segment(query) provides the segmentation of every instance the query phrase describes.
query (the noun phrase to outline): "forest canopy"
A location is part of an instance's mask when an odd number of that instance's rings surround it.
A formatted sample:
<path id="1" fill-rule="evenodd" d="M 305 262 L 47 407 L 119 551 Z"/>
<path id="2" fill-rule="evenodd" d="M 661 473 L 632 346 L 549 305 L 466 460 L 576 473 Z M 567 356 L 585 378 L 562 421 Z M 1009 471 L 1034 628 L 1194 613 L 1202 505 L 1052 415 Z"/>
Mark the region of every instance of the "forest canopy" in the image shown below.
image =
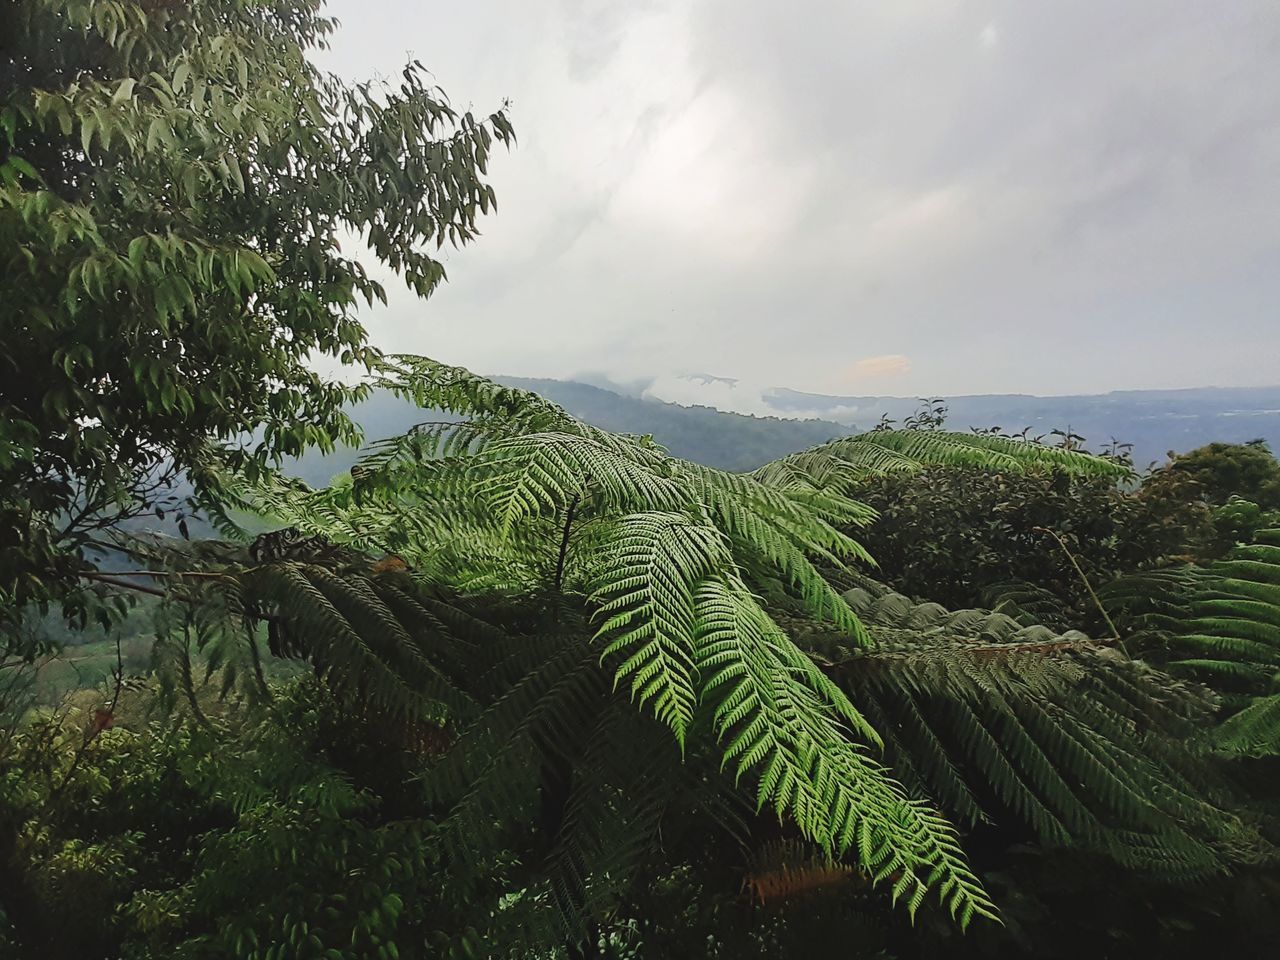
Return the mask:
<path id="1" fill-rule="evenodd" d="M 354 311 L 386 297 L 361 260 L 339 249 L 343 236 L 361 237 L 371 255 L 424 297 L 446 276 L 434 249 L 468 243 L 496 198 L 485 177 L 490 151 L 514 135 L 502 111 L 480 118 L 455 111 L 418 63 L 407 64 L 397 82 L 349 85 L 316 69 L 309 56 L 334 30 L 318 3 L 202 2 L 186 4 L 24 0 L 9 10 L 0 60 L 0 243 L 5 282 L 0 312 L 0 357 L 5 385 L 0 411 L 0 529 L 5 530 L 0 595 L 16 604 L 60 595 L 75 584 L 74 562 L 96 530 L 119 515 L 160 506 L 179 472 L 205 494 L 213 466 L 224 463 L 252 471 L 279 457 L 358 436 L 342 408 L 364 390 L 321 379 L 307 361 L 325 355 L 366 368 L 375 356 Z"/>
<path id="2" fill-rule="evenodd" d="M 0 58 L 0 870 L 0 946 L 8 955 L 52 958 L 771 957 L 836 946 L 869 957 L 1247 953 L 1276 936 L 1280 688 L 1280 541 L 1275 458 L 1261 445 L 1206 447 L 1141 478 L 1119 447 L 1090 454 L 1068 429 L 1055 444 L 997 431 L 950 432 L 939 408 L 733 472 L 674 455 L 648 434 L 611 433 L 541 396 L 423 356 L 387 354 L 372 344 L 356 310 L 384 296 L 369 267 L 387 266 L 424 299 L 445 279 L 440 248 L 469 243 L 497 203 L 487 172 L 491 150 L 516 144 L 508 114 L 458 112 L 414 62 L 394 82 L 349 84 L 318 69 L 310 57 L 334 32 L 318 0 L 18 0 Z M 347 409 L 376 389 L 420 408 L 421 421 L 394 436 L 362 438 Z M 358 461 L 326 487 L 289 476 L 286 457 L 363 444 Z M 335 357 L 362 372 L 355 386 L 324 380 L 309 363 Z M 179 518 L 177 537 L 127 524 L 146 513 Z M 358 236 L 372 261 L 341 251 Z M 196 513 L 213 533 L 190 535 Z"/>

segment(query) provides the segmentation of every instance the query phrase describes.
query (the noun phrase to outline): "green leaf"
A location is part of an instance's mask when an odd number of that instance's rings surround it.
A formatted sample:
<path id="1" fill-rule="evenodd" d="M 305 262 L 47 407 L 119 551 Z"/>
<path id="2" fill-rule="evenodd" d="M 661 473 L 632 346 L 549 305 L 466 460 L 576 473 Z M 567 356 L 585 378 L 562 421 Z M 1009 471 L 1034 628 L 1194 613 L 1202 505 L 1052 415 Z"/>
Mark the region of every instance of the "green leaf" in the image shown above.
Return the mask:
<path id="1" fill-rule="evenodd" d="M 11 167 L 19 173 L 32 179 L 40 183 L 44 182 L 37 170 L 27 161 L 20 156 L 11 153 L 6 159 L 6 164 Z"/>
<path id="2" fill-rule="evenodd" d="M 136 82 L 134 78 L 130 77 L 126 77 L 119 82 L 116 88 L 111 101 L 112 105 L 119 105 L 132 98 Z"/>
<path id="3" fill-rule="evenodd" d="M 83 152 L 87 155 L 89 154 L 93 135 L 98 122 L 94 115 L 89 114 L 82 117 L 80 130 L 81 138 L 81 145 Z"/>

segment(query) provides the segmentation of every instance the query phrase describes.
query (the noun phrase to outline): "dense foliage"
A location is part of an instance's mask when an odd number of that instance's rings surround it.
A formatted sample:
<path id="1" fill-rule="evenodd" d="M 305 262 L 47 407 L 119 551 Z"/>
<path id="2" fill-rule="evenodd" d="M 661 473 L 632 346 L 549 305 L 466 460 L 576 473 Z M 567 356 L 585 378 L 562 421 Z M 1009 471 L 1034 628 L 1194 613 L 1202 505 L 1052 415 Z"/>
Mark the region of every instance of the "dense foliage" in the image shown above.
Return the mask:
<path id="1" fill-rule="evenodd" d="M 1127 483 L 1060 472 L 983 472 L 943 467 L 922 475 L 892 474 L 870 478 L 855 495 L 877 511 L 877 518 L 857 535 L 877 561 L 880 578 L 905 593 L 955 607 L 996 606 L 1027 621 L 1103 631 L 1110 628 L 1091 593 L 1092 587 L 1141 571 L 1218 558 L 1280 520 L 1274 499 L 1280 464 L 1263 443 L 1213 444 L 1191 451 Z M 917 413 L 915 429 L 938 429 L 946 420 L 946 408 L 940 404 Z M 1079 447 L 1082 438 L 1056 430 L 1064 445 Z M 1122 445 L 1107 453 L 1119 464 L 1130 463 Z"/>
<path id="2" fill-rule="evenodd" d="M 763 955 L 862 928 L 889 944 L 896 926 L 874 891 L 882 882 L 934 925 L 951 911 L 962 920 L 994 911 L 942 814 L 996 851 L 1026 846 L 1096 856 L 1160 889 L 1262 864 L 1272 856 L 1271 831 L 1227 772 L 1187 739 L 1211 724 L 1217 701 L 1084 636 L 1022 626 L 1008 617 L 916 605 L 871 584 L 840 594 L 830 585 L 842 558 L 863 559 L 861 548 L 832 524 L 868 521 L 868 509 L 844 496 L 883 472 L 922 477 L 941 467 L 1117 476 L 1114 463 L 1001 438 L 890 430 L 833 442 L 739 476 L 671 458 L 645 438 L 617 437 L 584 425 L 547 401 L 417 357 L 382 363 L 380 384 L 453 416 L 377 445 L 344 483 L 316 492 L 282 478 L 222 478 L 227 506 L 271 516 L 286 529 L 237 545 L 132 538 L 119 544 L 163 576 L 156 656 L 160 686 L 146 696 L 170 719 L 128 721 L 128 755 L 162 768 L 198 825 L 124 838 L 65 820 L 66 795 L 137 772 L 101 755 L 116 726 L 79 738 L 77 721 L 19 731 L 7 768 L 32 787 L 11 817 L 11 938 L 71 956 L 84 944 L 45 917 L 57 895 L 43 869 L 76 851 L 86 872 L 129 867 L 85 929 L 137 956 L 254 955 L 268 943 L 310 944 L 301 955 L 458 952 L 484 944 L 487 955 L 658 956 L 698 941 L 707 955 Z M 283 659 L 309 663 L 311 680 L 272 681 Z M 678 890 L 700 892 L 696 909 L 664 907 Z M 376 878 L 358 897 L 344 888 L 353 872 Z M 445 891 L 423 878 L 449 874 Z M 187 852 L 165 859 L 155 844 Z"/>
<path id="3" fill-rule="evenodd" d="M 341 407 L 360 391 L 323 381 L 305 363 L 318 353 L 361 365 L 373 357 L 354 311 L 358 304 L 383 298 L 382 289 L 338 240 L 355 236 L 423 296 L 443 280 L 445 270 L 426 245 L 467 243 L 495 196 L 483 177 L 493 140 L 509 142 L 513 131 L 501 112 L 483 121 L 454 111 L 417 63 L 407 66 L 396 84 L 347 85 L 319 71 L 307 57 L 334 28 L 316 0 L 301 3 L 215 0 L 176 4 L 123 0 L 22 0 L 7 7 L 0 45 L 0 551 L 0 600 L 8 605 L 65 594 L 92 534 L 122 512 L 159 507 L 177 470 L 203 487 L 214 442 L 231 442 L 231 461 L 248 466 L 355 435 Z"/>
<path id="4" fill-rule="evenodd" d="M 1280 464 L 1264 442 L 1254 441 L 1246 444 L 1213 443 L 1172 457 L 1171 461 L 1155 473 L 1149 482 L 1154 485 L 1170 482 L 1188 481 L 1194 484 L 1194 495 L 1210 504 L 1220 506 L 1235 498 L 1246 500 L 1265 510 L 1280 509 Z"/>
<path id="5" fill-rule="evenodd" d="M 379 355 L 351 311 L 381 291 L 336 241 L 355 234 L 423 296 L 444 276 L 424 244 L 465 243 L 494 200 L 483 174 L 491 142 L 512 138 L 505 116 L 457 116 L 412 64 L 397 87 L 347 86 L 314 70 L 305 56 L 332 29 L 314 1 L 21 0 L 0 64 L 1 355 L 0 446 L 0 948 L 6 955 L 68 958 L 771 957 L 838 945 L 866 956 L 1079 956 L 1157 947 L 1174 956 L 1247 946 L 1266 935 L 1277 864 L 1277 534 L 1264 531 L 1271 477 L 1254 448 L 1203 451 L 1134 491 L 1126 463 L 1024 438 L 943 432 L 941 403 L 904 425 L 835 439 L 736 474 L 674 456 L 651 438 L 594 428 L 543 397 L 419 357 Z M 343 478 L 317 490 L 274 469 L 280 456 L 356 438 L 341 404 L 380 388 L 420 407 L 424 423 L 373 444 Z M 130 532 L 120 521 L 148 506 L 165 511 L 167 485 L 183 472 L 219 537 Z M 60 631 L 79 628 L 92 599 L 111 612 L 67 664 L 99 664 L 68 690 L 47 683 Z M 303 362 L 316 351 L 363 365 L 368 379 L 355 388 L 323 383 Z M 1021 585 L 992 612 L 976 601 L 1012 572 Z M 862 539 L 879 526 L 886 563 L 878 573 Z M 1078 632 L 1087 611 L 1107 632 Z M 1231 514 L 1205 535 L 1211 509 Z"/>
<path id="6" fill-rule="evenodd" d="M 1214 537 L 1210 509 L 1196 500 L 1186 485 L 1123 487 L 1106 478 L 1073 477 L 1063 473 L 1014 474 L 942 468 L 920 476 L 889 476 L 871 479 L 857 496 L 878 511 L 878 518 L 858 534 L 879 565 L 878 576 L 904 593 L 958 607 L 1009 604 L 1029 609 L 1035 621 L 1101 628 L 1081 574 L 1094 584 L 1197 551 Z"/>

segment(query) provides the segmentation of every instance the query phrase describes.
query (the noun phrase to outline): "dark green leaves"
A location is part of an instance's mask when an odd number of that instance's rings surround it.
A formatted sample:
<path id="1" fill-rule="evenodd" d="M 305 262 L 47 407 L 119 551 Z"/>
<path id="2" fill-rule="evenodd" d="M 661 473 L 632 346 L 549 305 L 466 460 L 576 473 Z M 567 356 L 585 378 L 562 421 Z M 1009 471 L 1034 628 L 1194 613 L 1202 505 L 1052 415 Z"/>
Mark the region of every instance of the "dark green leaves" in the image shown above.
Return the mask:
<path id="1" fill-rule="evenodd" d="M 435 410 L 438 419 L 382 444 L 354 470 L 354 482 L 314 493 L 281 485 L 243 489 L 244 500 L 292 525 L 342 543 L 396 551 L 424 575 L 467 593 L 498 592 L 536 607 L 586 610 L 595 625 L 596 654 L 614 685 L 635 707 L 661 721 L 682 751 L 715 749 L 759 806 L 794 821 L 806 837 L 831 853 L 855 856 L 913 910 L 934 890 L 962 924 L 994 910 L 963 860 L 952 829 L 927 805 L 911 801 L 860 745 L 880 746 L 880 738 L 846 696 L 772 619 L 751 589 L 776 576 L 799 608 L 856 647 L 869 641 L 856 615 L 818 573 L 814 558 L 836 566 L 867 558 L 857 543 L 832 525 L 867 513 L 841 494 L 776 486 L 669 458 L 647 438 L 615 436 L 583 424 L 542 398 L 418 357 L 398 357 L 383 366 L 380 384 Z M 557 716 L 558 743 L 576 724 Z M 468 802 L 483 810 L 490 799 L 473 791 Z M 563 638 L 566 657 L 577 641 Z"/>
<path id="2" fill-rule="evenodd" d="M 5 18 L 5 51 L 15 82 L 0 92 L 0 358 L 0 444 L 14 452 L 0 467 L 1 509 L 80 512 L 88 519 L 143 507 L 148 475 L 168 464 L 197 473 L 208 444 L 258 438 L 246 455 L 259 464 L 352 434 L 343 409 L 360 391 L 322 381 L 306 363 L 317 354 L 368 367 L 375 358 L 355 311 L 385 296 L 357 259 L 339 252 L 338 236 L 366 235 L 375 255 L 423 297 L 445 278 L 443 266 L 424 251 L 433 238 L 467 244 L 495 197 L 484 175 L 492 142 L 512 143 L 512 128 L 501 110 L 483 122 L 454 112 L 421 65 L 410 65 L 398 84 L 349 85 L 316 69 L 308 55 L 331 28 L 317 4 L 229 3 L 212 0 L 160 5 L 140 0 L 19 0 Z M 114 442 L 112 449 L 88 449 L 81 441 L 83 424 L 102 425 Z M 90 350 L 91 364 L 66 352 L 69 344 Z M 76 488 L 94 502 L 73 504 Z M 66 531 L 74 551 L 77 531 Z"/>

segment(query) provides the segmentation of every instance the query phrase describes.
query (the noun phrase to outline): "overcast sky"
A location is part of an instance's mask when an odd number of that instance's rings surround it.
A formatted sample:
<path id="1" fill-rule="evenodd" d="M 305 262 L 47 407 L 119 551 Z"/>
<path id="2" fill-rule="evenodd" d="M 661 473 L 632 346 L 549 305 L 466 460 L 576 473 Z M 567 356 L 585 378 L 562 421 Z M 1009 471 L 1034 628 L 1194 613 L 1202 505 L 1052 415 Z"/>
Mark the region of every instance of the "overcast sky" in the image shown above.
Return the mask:
<path id="1" fill-rule="evenodd" d="M 844 394 L 1066 393 L 1131 388 L 1280 383 L 1280 7 L 1278 0 L 1060 0 L 1056 2 L 697 0 L 452 0 L 333 0 L 329 10 L 344 22 L 322 64 L 354 79 L 395 74 L 409 56 L 423 60 L 456 104 L 487 112 L 508 97 L 520 145 L 492 169 L 500 206 L 476 244 L 448 257 L 449 283 L 425 305 L 390 283 L 391 304 L 366 313 L 375 344 L 427 354 L 487 373 L 569 377 L 590 371 L 624 379 L 708 373 L 762 385 Z"/>

